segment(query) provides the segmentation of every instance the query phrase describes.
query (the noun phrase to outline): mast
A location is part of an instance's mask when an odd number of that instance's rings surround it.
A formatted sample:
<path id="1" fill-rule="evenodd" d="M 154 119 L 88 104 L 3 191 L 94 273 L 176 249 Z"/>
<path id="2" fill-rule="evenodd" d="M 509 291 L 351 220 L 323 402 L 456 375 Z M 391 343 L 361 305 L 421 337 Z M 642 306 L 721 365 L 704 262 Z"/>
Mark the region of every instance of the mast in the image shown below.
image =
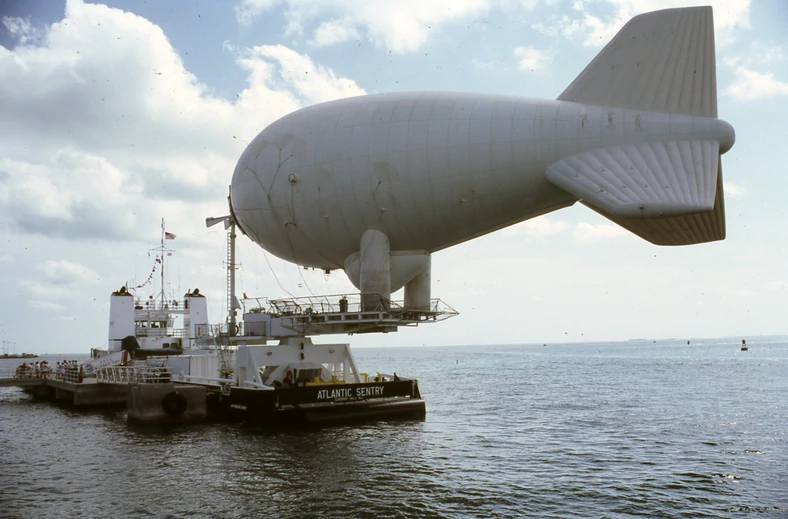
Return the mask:
<path id="1" fill-rule="evenodd" d="M 236 223 L 232 215 L 217 217 L 210 217 L 206 218 L 206 227 L 210 228 L 216 224 L 223 223 L 225 228 L 228 232 L 227 239 L 227 293 L 226 293 L 228 317 L 227 321 L 228 325 L 228 337 L 232 337 L 237 335 L 237 319 L 235 313 L 236 308 L 235 299 L 235 272 L 236 268 L 235 257 Z"/>
<path id="2" fill-rule="evenodd" d="M 227 267 L 228 271 L 227 298 L 227 307 L 229 315 L 229 325 L 228 334 L 231 338 L 236 335 L 236 326 L 235 297 L 235 253 L 236 227 L 234 219 L 230 218 L 228 232 L 228 263 Z"/>
<path id="3" fill-rule="evenodd" d="M 168 251 L 171 256 L 172 249 L 165 248 L 165 240 L 173 240 L 177 237 L 175 235 L 166 231 L 164 218 L 161 219 L 161 232 L 160 247 L 156 249 L 151 249 L 157 251 L 157 260 L 161 265 L 161 288 L 159 296 L 162 306 L 165 301 L 165 262 Z"/>
<path id="4" fill-rule="evenodd" d="M 165 299 L 165 253 L 164 249 L 165 231 L 165 222 L 162 216 L 161 225 L 161 244 L 160 248 L 161 252 L 161 283 L 160 302 L 163 306 Z"/>

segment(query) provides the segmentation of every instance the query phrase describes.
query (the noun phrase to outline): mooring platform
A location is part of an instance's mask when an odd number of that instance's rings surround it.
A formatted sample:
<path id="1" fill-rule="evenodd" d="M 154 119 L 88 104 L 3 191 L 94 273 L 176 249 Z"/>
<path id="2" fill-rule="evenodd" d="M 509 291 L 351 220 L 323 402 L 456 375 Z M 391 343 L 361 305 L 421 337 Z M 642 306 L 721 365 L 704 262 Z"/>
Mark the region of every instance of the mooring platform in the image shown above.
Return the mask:
<path id="1" fill-rule="evenodd" d="M 73 382 L 48 378 L 30 377 L 32 378 L 0 378 L 0 387 L 19 387 L 38 398 L 59 401 L 77 407 L 115 405 L 126 405 L 128 389 L 127 385 L 98 383 L 95 379 L 86 379 L 81 382 Z"/>
<path id="2" fill-rule="evenodd" d="M 64 381 L 47 379 L 43 385 L 31 387 L 29 391 L 39 398 L 54 399 L 77 407 L 92 406 L 125 405 L 127 400 L 128 386 L 98 383 L 93 379 L 88 379 L 80 383 L 75 383 Z"/>

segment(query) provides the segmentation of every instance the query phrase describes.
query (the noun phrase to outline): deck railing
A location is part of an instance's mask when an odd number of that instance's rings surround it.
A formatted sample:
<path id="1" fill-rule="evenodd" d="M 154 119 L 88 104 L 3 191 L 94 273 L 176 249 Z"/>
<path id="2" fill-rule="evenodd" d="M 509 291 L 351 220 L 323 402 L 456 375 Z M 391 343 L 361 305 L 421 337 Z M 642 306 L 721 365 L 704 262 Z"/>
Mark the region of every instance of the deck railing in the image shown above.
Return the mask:
<path id="1" fill-rule="evenodd" d="M 156 300 L 149 300 L 135 299 L 134 303 L 135 307 L 135 310 L 154 311 L 161 311 L 175 313 L 185 313 L 184 311 L 188 309 L 188 305 L 186 301 L 170 300 L 163 302 Z"/>
<path id="2" fill-rule="evenodd" d="M 115 366 L 113 367 L 103 368 L 97 371 L 96 378 L 97 382 L 101 383 L 116 384 L 129 384 L 133 383 L 142 384 L 170 383 L 173 377 L 166 367 L 148 366 Z"/>
<path id="3" fill-rule="evenodd" d="M 341 294 L 321 296 L 309 296 L 279 299 L 257 298 L 245 298 L 241 301 L 244 307 L 244 313 L 264 313 L 277 317 L 281 316 L 310 317 L 328 314 L 379 314 L 389 318 L 418 322 L 431 321 L 441 321 L 457 315 L 457 311 L 440 299 L 431 299 L 428 309 L 412 309 L 404 307 L 404 301 L 389 300 L 375 293 L 363 294 Z M 378 308 L 370 310 L 362 309 L 362 299 L 366 296 L 373 296 L 381 300 Z"/>
<path id="4" fill-rule="evenodd" d="M 34 368 L 23 369 L 15 368 L 5 368 L 0 370 L 0 379 L 46 379 L 64 381 L 74 383 L 81 383 L 84 377 L 84 373 L 80 375 L 80 370 L 73 368 L 67 369 L 63 371 L 59 371 L 56 369 L 35 370 Z"/>
<path id="5" fill-rule="evenodd" d="M 182 328 L 162 328 L 140 327 L 135 327 L 135 335 L 138 337 L 163 337 L 182 338 L 187 336 L 186 330 Z"/>
<path id="6" fill-rule="evenodd" d="M 80 374 L 80 371 L 77 369 L 68 369 L 62 372 L 52 372 L 48 378 L 59 380 L 72 383 L 81 383 L 84 378 L 84 374 Z"/>

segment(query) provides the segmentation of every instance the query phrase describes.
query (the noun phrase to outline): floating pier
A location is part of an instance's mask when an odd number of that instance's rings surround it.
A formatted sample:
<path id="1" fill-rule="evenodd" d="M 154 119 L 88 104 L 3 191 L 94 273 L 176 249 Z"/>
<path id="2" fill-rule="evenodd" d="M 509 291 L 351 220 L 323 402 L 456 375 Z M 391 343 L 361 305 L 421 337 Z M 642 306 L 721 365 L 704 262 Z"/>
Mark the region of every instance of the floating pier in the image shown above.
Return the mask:
<path id="1" fill-rule="evenodd" d="M 0 382 L 0 387 L 6 387 L 13 386 L 22 388 L 26 392 L 33 395 L 37 398 L 56 401 L 76 407 L 84 407 L 118 405 L 126 405 L 128 388 L 124 385 L 98 383 L 96 379 L 86 379 L 80 383 L 48 378 L 23 378 L 1 377 Z"/>
<path id="2" fill-rule="evenodd" d="M 75 374 L 46 376 L 27 374 L 20 375 L 11 369 L 0 373 L 0 387 L 17 387 L 39 399 L 52 401 L 72 407 L 83 408 L 110 406 L 125 406 L 128 411 L 128 420 L 134 423 L 153 424 L 180 423 L 204 420 L 206 416 L 207 388 L 200 386 L 175 384 L 171 382 L 170 374 L 166 369 L 145 367 L 113 368 L 106 370 L 97 378 L 82 378 Z"/>

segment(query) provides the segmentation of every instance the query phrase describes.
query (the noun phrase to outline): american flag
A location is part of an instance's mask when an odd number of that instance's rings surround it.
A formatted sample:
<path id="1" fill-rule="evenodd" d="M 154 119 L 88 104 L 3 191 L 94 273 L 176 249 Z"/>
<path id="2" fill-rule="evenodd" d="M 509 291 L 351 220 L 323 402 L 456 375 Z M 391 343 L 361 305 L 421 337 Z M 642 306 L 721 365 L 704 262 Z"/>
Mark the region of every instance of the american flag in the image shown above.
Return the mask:
<path id="1" fill-rule="evenodd" d="M 168 240 L 174 240 L 176 237 L 176 235 L 172 233 L 168 232 L 165 232 L 165 239 Z"/>

